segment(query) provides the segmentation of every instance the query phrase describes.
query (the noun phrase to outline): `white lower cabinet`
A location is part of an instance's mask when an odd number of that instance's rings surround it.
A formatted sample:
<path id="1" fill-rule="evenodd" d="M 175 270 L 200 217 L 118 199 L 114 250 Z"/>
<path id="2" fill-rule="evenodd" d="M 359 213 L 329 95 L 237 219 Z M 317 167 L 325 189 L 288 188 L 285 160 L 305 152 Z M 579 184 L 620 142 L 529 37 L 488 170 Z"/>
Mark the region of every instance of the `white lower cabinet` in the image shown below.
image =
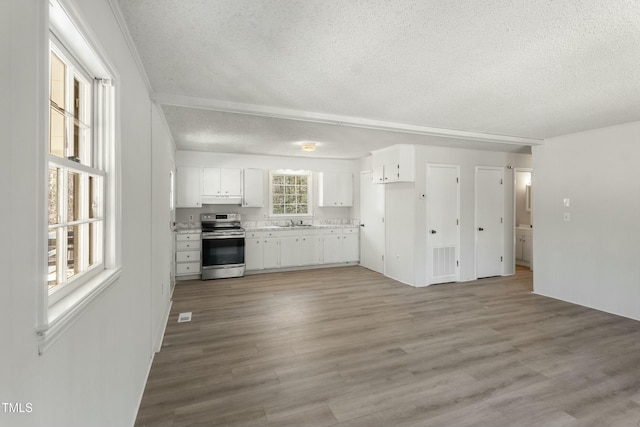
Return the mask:
<path id="1" fill-rule="evenodd" d="M 264 269 L 279 268 L 281 259 L 280 252 L 280 238 L 276 237 L 265 237 L 263 240 L 263 265 Z"/>
<path id="2" fill-rule="evenodd" d="M 359 261 L 359 235 L 356 233 L 352 234 L 343 234 L 342 247 L 343 262 L 355 262 Z"/>
<path id="3" fill-rule="evenodd" d="M 245 262 L 247 271 L 264 270 L 282 268 L 291 268 L 314 265 L 350 262 L 358 262 L 359 256 L 358 227 L 352 228 L 336 228 L 299 230 L 258 231 L 247 231 L 245 243 Z"/>
<path id="4" fill-rule="evenodd" d="M 280 238 L 280 267 L 288 267 L 299 266 L 301 258 L 300 249 L 300 236 L 284 236 Z"/>
<path id="5" fill-rule="evenodd" d="M 330 264 L 342 262 L 342 234 L 336 234 L 327 234 L 323 235 L 323 264 Z"/>
<path id="6" fill-rule="evenodd" d="M 520 228 L 516 228 L 516 264 L 520 265 L 529 266 L 531 262 L 532 258 L 532 231 L 530 228 L 526 229 Z"/>
<path id="7" fill-rule="evenodd" d="M 200 232 L 177 232 L 175 235 L 176 246 L 175 259 L 175 267 L 176 277 L 183 276 L 190 276 L 199 275 L 201 272 L 201 237 Z"/>
<path id="8" fill-rule="evenodd" d="M 280 267 L 291 267 L 313 265 L 322 263 L 320 256 L 321 241 L 320 237 L 314 229 L 309 231 L 297 231 L 281 237 L 280 243 L 281 263 Z"/>
<path id="9" fill-rule="evenodd" d="M 263 237 L 247 237 L 245 240 L 245 266 L 246 270 L 259 270 L 264 268 L 263 259 Z"/>
<path id="10" fill-rule="evenodd" d="M 308 235 L 301 238 L 300 246 L 301 260 L 301 265 L 315 265 L 323 263 L 322 254 L 322 239 L 320 235 Z"/>
<path id="11" fill-rule="evenodd" d="M 332 229 L 324 230 L 323 241 L 324 264 L 351 262 L 359 262 L 359 230 L 356 226 L 339 229 Z"/>

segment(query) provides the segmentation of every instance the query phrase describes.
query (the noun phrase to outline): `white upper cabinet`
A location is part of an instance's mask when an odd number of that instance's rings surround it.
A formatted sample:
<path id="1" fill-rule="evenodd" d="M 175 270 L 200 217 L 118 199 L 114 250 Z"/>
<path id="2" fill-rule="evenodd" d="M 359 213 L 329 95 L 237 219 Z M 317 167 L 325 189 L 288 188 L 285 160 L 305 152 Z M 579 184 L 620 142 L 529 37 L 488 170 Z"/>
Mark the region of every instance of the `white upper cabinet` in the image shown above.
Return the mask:
<path id="1" fill-rule="evenodd" d="M 242 206 L 247 207 L 264 207 L 264 171 L 260 169 L 244 169 L 244 189 Z"/>
<path id="2" fill-rule="evenodd" d="M 204 168 L 202 171 L 202 195 L 220 195 L 221 187 L 220 189 L 221 184 L 220 169 L 218 168 Z"/>
<path id="3" fill-rule="evenodd" d="M 372 171 L 372 177 L 373 183 L 377 183 L 380 184 L 385 183 L 385 173 L 384 175 L 385 170 L 384 165 L 376 165 L 378 166 L 373 166 Z"/>
<path id="4" fill-rule="evenodd" d="M 410 182 L 415 182 L 415 149 L 413 145 L 401 144 L 372 152 L 373 180 L 374 183 Z"/>
<path id="5" fill-rule="evenodd" d="M 319 201 L 318 205 L 321 207 L 349 207 L 353 206 L 353 174 L 349 172 L 323 172 L 319 174 Z"/>
<path id="6" fill-rule="evenodd" d="M 201 204 L 241 204 L 242 190 L 242 173 L 241 169 L 209 168 L 202 168 L 202 187 Z"/>
<path id="7" fill-rule="evenodd" d="M 220 168 L 182 167 L 177 167 L 177 208 L 194 207 L 200 207 L 204 204 L 241 204 L 242 190 L 242 169 Z"/>
<path id="8" fill-rule="evenodd" d="M 241 169 L 215 168 L 203 168 L 202 177 L 203 177 L 202 192 L 203 196 L 220 196 L 224 197 L 233 196 L 239 196 L 242 194 L 241 189 Z"/>
<path id="9" fill-rule="evenodd" d="M 179 167 L 177 170 L 177 200 L 176 207 L 181 208 L 186 208 L 201 207 L 201 168 L 197 167 Z"/>

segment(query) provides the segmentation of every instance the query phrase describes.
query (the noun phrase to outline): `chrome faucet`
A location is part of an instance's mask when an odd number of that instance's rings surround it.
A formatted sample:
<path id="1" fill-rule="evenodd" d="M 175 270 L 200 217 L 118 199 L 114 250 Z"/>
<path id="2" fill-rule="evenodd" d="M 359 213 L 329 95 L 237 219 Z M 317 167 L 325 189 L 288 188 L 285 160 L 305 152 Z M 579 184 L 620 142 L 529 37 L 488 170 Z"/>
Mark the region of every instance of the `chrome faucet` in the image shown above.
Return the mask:
<path id="1" fill-rule="evenodd" d="M 294 222 L 291 218 L 289 221 L 290 221 L 290 226 L 293 227 L 295 226 Z"/>

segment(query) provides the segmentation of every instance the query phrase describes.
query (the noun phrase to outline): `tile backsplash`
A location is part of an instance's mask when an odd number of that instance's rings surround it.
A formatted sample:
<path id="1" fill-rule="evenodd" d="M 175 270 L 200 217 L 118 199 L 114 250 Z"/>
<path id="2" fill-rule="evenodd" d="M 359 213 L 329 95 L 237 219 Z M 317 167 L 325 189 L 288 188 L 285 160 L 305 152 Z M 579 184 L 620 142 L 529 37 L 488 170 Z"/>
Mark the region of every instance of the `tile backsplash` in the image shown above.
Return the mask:
<path id="1" fill-rule="evenodd" d="M 267 208 L 249 208 L 233 205 L 208 205 L 202 208 L 180 208 L 176 209 L 176 215 L 175 219 L 176 223 L 199 223 L 201 214 L 206 213 L 241 213 L 243 223 L 251 223 L 259 225 L 279 225 L 280 222 L 285 223 L 291 219 L 295 221 L 303 221 L 303 224 L 311 224 L 315 225 L 328 224 L 351 224 L 354 220 L 356 224 L 358 219 L 354 219 L 353 208 L 316 208 L 312 217 L 283 217 L 273 218 L 266 215 Z"/>

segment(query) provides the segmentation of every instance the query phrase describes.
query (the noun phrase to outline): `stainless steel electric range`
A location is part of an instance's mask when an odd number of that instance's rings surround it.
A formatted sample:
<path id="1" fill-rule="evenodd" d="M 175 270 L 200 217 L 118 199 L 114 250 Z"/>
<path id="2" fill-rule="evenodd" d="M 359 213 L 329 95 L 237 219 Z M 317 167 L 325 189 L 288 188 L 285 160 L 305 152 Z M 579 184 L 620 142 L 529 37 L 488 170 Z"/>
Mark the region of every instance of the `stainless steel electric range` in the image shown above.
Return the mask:
<path id="1" fill-rule="evenodd" d="M 240 214 L 232 213 L 224 214 L 201 214 L 202 236 L 202 280 L 236 277 L 244 276 L 245 269 L 245 231 L 242 227 Z"/>

